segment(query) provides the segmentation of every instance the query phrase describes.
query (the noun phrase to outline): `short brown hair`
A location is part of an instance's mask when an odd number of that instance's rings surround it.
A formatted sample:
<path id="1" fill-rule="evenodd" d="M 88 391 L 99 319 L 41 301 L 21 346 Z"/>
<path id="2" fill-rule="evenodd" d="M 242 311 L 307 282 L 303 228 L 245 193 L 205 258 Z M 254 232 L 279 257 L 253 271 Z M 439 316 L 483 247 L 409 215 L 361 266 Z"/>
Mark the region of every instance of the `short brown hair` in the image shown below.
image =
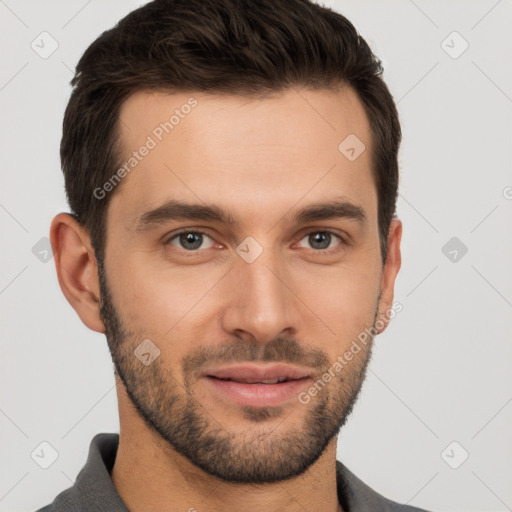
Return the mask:
<path id="1" fill-rule="evenodd" d="M 99 263 L 103 262 L 106 245 L 106 213 L 110 198 L 115 191 L 98 201 L 93 192 L 110 178 L 121 164 L 118 123 L 119 110 L 122 102 L 135 92 L 153 90 L 173 92 L 202 91 L 260 97 L 292 87 L 322 89 L 348 85 L 355 90 L 367 113 L 373 138 L 372 164 L 378 199 L 378 224 L 382 262 L 386 260 L 388 231 L 395 211 L 399 177 L 397 156 L 401 138 L 401 131 L 395 103 L 382 77 L 381 63 L 351 23 L 341 14 L 307 0 L 156 0 L 130 13 L 113 28 L 100 35 L 87 49 L 78 64 L 72 82 L 73 90 L 64 116 L 61 155 L 67 198 L 74 217 L 88 232 Z"/>

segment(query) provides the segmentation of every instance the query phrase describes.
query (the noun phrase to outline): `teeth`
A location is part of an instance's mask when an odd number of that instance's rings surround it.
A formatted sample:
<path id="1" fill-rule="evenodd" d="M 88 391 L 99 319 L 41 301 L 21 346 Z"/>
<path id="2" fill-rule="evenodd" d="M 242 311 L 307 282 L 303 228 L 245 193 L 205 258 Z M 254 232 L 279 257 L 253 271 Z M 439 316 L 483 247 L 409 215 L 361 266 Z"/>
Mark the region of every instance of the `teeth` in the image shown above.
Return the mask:
<path id="1" fill-rule="evenodd" d="M 279 379 L 277 378 L 273 379 L 271 379 L 263 380 L 262 383 L 267 384 L 274 384 L 279 382 Z"/>

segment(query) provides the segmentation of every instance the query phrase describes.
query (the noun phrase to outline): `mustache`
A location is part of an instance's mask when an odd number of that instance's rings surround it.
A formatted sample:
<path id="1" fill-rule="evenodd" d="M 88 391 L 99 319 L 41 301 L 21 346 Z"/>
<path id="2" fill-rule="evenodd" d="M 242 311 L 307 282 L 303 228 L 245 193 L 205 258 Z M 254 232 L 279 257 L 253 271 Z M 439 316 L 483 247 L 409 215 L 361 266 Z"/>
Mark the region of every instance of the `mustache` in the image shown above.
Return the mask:
<path id="1" fill-rule="evenodd" d="M 185 375 L 192 375 L 200 372 L 205 363 L 260 362 L 271 362 L 294 363 L 317 369 L 321 371 L 330 366 L 330 361 L 327 355 L 319 349 L 298 343 L 293 337 L 276 337 L 265 345 L 241 339 L 234 340 L 224 344 L 198 348 L 183 358 L 183 367 Z"/>

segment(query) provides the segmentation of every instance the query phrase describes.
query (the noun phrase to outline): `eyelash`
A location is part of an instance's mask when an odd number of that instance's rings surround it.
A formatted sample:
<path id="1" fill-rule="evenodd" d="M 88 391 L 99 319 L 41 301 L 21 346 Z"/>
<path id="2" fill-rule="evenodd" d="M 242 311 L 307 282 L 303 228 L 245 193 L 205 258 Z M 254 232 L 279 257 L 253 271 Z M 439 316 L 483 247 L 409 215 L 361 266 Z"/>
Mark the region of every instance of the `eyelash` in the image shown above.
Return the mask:
<path id="1" fill-rule="evenodd" d="M 339 234 L 333 231 L 327 229 L 323 230 L 316 229 L 308 232 L 303 235 L 300 240 L 301 241 L 305 238 L 311 235 L 320 233 L 324 234 L 326 233 L 338 238 L 340 242 L 337 246 L 326 249 L 310 249 L 319 254 L 330 254 L 341 250 L 341 247 L 349 244 L 347 240 Z M 205 236 L 213 240 L 213 239 L 209 234 L 204 231 L 198 230 L 184 229 L 174 234 L 164 242 L 164 245 L 171 245 L 171 242 L 183 234 L 197 234 Z M 181 252 L 187 253 L 190 255 L 199 253 L 208 249 L 199 249 L 191 250 L 181 249 Z"/>

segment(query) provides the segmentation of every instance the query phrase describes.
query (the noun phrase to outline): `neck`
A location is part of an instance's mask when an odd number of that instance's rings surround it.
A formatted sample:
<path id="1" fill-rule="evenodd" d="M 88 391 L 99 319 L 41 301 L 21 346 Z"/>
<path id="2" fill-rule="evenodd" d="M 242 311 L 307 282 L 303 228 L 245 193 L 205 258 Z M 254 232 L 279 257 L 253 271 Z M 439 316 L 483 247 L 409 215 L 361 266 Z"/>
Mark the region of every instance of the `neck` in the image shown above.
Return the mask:
<path id="1" fill-rule="evenodd" d="M 114 466 L 111 473 L 112 480 L 119 495 L 129 509 L 139 512 L 162 512 L 187 511 L 232 512 L 269 511 L 301 512 L 308 510 L 342 511 L 338 501 L 336 481 L 336 436 L 330 443 L 319 459 L 303 474 L 285 481 L 268 484 L 248 484 L 228 483 L 207 474 L 178 453 L 159 436 L 148 428 L 132 409 L 130 420 L 124 422 L 121 414 L 120 441 Z"/>

